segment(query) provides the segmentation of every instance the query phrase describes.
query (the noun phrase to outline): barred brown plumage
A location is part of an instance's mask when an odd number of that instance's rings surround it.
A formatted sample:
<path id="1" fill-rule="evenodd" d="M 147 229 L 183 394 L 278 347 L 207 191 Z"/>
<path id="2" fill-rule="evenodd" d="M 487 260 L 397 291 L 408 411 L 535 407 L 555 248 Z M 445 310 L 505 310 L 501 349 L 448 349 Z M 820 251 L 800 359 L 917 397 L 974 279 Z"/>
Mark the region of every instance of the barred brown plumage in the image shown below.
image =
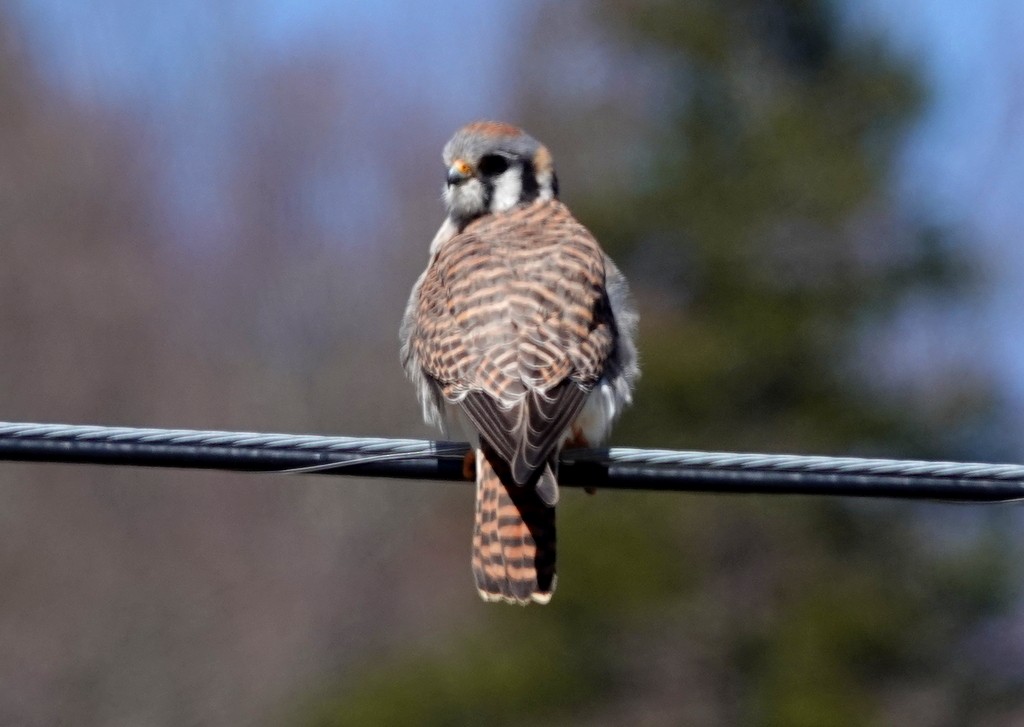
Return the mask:
<path id="1" fill-rule="evenodd" d="M 493 449 L 484 444 L 476 452 L 477 480 L 476 511 L 473 538 L 472 567 L 479 591 L 485 600 L 501 600 L 525 604 L 530 602 L 547 603 L 554 592 L 556 552 L 555 509 L 543 503 L 536 491 L 527 487 L 507 486 L 507 465 Z"/>
<path id="2" fill-rule="evenodd" d="M 597 445 L 607 434 L 613 419 L 630 400 L 633 382 L 639 373 L 632 338 L 636 320 L 622 276 L 590 233 L 556 197 L 556 180 L 548 151 L 525 133 L 504 123 L 482 122 L 462 128 L 446 146 L 448 217 L 432 243 L 430 262 L 413 289 L 402 326 L 403 364 L 416 385 L 427 419 L 448 428 L 451 418 L 465 425 L 476 452 L 477 503 L 473 545 L 473 571 L 483 598 L 519 603 L 548 602 L 555 582 L 554 506 L 558 497 L 556 464 L 559 448 L 570 438 L 576 446 Z M 482 156 L 501 155 L 509 164 L 477 165 Z"/>

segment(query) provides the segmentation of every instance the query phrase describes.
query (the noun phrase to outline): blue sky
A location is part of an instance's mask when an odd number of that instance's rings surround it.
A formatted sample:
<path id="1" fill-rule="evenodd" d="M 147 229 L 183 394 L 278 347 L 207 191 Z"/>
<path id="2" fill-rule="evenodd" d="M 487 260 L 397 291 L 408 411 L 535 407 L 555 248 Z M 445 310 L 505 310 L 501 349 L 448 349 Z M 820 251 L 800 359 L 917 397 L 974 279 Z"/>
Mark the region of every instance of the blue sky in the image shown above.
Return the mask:
<path id="1" fill-rule="evenodd" d="M 135 2 L 120 0 L 69 2 L 62 0 L 18 0 L 11 6 L 23 44 L 34 65 L 54 87 L 89 104 L 100 103 L 143 121 L 165 177 L 168 225 L 175 226 L 178 238 L 203 239 L 204 229 L 212 235 L 222 206 L 217 198 L 226 170 L 220 161 L 232 154 L 236 127 L 249 123 L 234 116 L 252 110 L 230 93 L 244 93 L 240 83 L 251 69 L 286 63 L 318 47 L 352 75 L 344 81 L 363 106 L 338 119 L 339 129 L 350 142 L 345 154 L 365 170 L 356 191 L 371 194 L 383 183 L 372 172 L 381 165 L 366 156 L 372 153 L 374 130 L 367 123 L 386 127 L 402 120 L 381 118 L 386 111 L 394 113 L 397 98 L 406 109 L 432 108 L 432 121 L 448 131 L 473 116 L 500 116 L 509 106 L 503 94 L 507 85 L 508 55 L 526 17 L 526 5 L 459 2 L 432 4 L 385 0 L 369 3 L 305 0 Z M 389 80 L 387 89 L 374 86 L 381 77 Z"/>
<path id="2" fill-rule="evenodd" d="M 513 53 L 535 3 L 531 0 L 502 3 L 457 2 L 438 4 L 391 0 L 369 3 L 322 0 L 180 1 L 173 3 L 120 0 L 16 0 L 11 5 L 38 68 L 59 87 L 90 99 L 119 105 L 144 116 L 157 116 L 172 108 L 179 113 L 198 79 L 226 56 L 242 54 L 287 56 L 312 38 L 357 59 L 393 84 L 389 92 L 417 97 L 437 107 L 438 115 L 452 127 L 479 113 L 498 115 L 509 106 L 502 95 L 514 82 Z M 1021 229 L 1020 199 L 1024 190 L 1024 143 L 1016 141 L 1022 123 L 1021 92 L 1014 92 L 1024 78 L 1024 52 L 1015 49 L 1024 33 L 1024 7 L 1014 0 L 905 0 L 899 3 L 869 0 L 846 5 L 846 13 L 855 25 L 880 31 L 921 70 L 933 92 L 931 107 L 909 141 L 900 183 L 907 194 L 929 205 L 931 212 L 950 222 L 972 224 L 994 238 Z M 225 47 L 225 28 L 230 28 L 232 47 Z"/>
<path id="3" fill-rule="evenodd" d="M 1024 409 L 1024 337 L 1021 332 L 1024 309 L 1024 204 L 1024 51 L 1024 5 L 1016 0 L 904 0 L 898 3 L 870 0 L 857 8 L 867 14 L 858 20 L 882 30 L 896 48 L 919 67 L 931 93 L 930 105 L 908 141 L 897 183 L 903 195 L 926 207 L 928 213 L 959 230 L 980 249 L 991 284 L 990 294 L 968 341 L 958 341 L 959 345 L 975 345 L 978 356 L 989 356 L 1018 410 Z"/>
<path id="4" fill-rule="evenodd" d="M 347 52 L 358 53 L 362 61 L 389 78 L 404 92 L 419 94 L 428 92 L 472 106 L 489 107 L 500 102 L 508 51 L 526 17 L 527 3 L 477 3 L 466 1 L 437 4 L 387 0 L 371 3 L 319 0 L 254 0 L 246 2 L 187 0 L 172 3 L 113 0 L 68 3 L 63 0 L 16 0 L 12 8 L 26 31 L 38 63 L 49 77 L 62 86 L 115 102 L 173 103 L 217 57 L 236 52 L 288 55 L 295 46 L 309 44 L 311 37 Z M 226 49 L 224 29 L 230 29 L 234 45 Z M 461 122 L 465 111 L 453 108 L 453 117 Z"/>
<path id="5" fill-rule="evenodd" d="M 367 3 L 324 0 L 179 1 L 175 2 L 16 0 L 11 4 L 38 68 L 59 87 L 105 103 L 122 104 L 140 114 L 157 114 L 180 105 L 199 78 L 227 54 L 287 55 L 298 45 L 309 44 L 312 37 L 357 58 L 393 84 L 391 91 L 420 97 L 435 104 L 442 118 L 447 105 L 452 126 L 479 112 L 500 112 L 508 106 L 502 95 L 514 81 L 513 52 L 535 2 L 530 0 L 502 3 L 457 2 L 434 4 L 395 0 Z M 1024 184 L 1024 146 L 1006 126 L 1014 104 L 1024 103 L 1014 90 L 1024 78 L 1024 52 L 1015 49 L 1024 33 L 1024 7 L 1014 0 L 905 0 L 899 3 L 869 0 L 847 5 L 846 13 L 856 25 L 878 30 L 919 67 L 933 90 L 932 104 L 909 143 L 902 183 L 910 193 L 932 204 L 932 211 L 954 222 L 970 221 L 994 235 L 1017 226 L 1021 217 L 1012 201 L 1020 199 Z M 234 45 L 225 48 L 224 29 L 230 28 Z M 993 156 L 1006 156 L 1005 163 L 993 163 Z M 1000 178 L 990 179 L 994 166 Z"/>

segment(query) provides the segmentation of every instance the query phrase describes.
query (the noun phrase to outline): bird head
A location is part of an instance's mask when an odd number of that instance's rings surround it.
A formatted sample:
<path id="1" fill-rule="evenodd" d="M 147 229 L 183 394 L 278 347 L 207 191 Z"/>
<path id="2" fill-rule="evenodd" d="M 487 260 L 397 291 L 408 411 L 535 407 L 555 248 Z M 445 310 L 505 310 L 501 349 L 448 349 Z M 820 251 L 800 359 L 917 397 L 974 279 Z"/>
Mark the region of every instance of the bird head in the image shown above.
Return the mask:
<path id="1" fill-rule="evenodd" d="M 460 128 L 444 147 L 443 158 L 446 169 L 446 184 L 444 196 L 449 218 L 460 227 L 483 214 L 503 212 L 538 199 L 551 199 L 557 197 L 557 181 L 550 153 L 543 145 L 517 127 L 499 122 L 479 121 Z"/>

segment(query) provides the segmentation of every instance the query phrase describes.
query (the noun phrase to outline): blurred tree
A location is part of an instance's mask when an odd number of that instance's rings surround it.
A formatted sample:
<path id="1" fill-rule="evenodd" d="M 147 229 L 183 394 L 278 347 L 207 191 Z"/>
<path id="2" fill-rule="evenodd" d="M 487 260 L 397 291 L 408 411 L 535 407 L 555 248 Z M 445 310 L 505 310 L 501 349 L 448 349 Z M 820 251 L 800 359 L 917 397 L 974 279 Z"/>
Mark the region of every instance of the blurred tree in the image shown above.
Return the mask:
<path id="1" fill-rule="evenodd" d="M 873 338 L 910 297 L 960 300 L 973 276 L 940 234 L 911 222 L 887 200 L 886 183 L 902 134 L 922 98 L 915 81 L 876 41 L 843 33 L 832 3 L 821 0 L 707 0 L 630 2 L 607 0 L 597 5 L 575 2 L 544 6 L 520 68 L 525 125 L 553 149 L 569 204 L 629 271 L 641 302 L 644 378 L 635 409 L 618 434 L 632 443 L 699 448 L 970 455 L 966 435 L 991 415 L 986 387 L 960 372 L 942 379 L 956 384 L 929 392 L 931 407 L 917 410 L 881 373 L 865 367 Z M 1017 677 L 996 677 L 979 644 L 987 625 L 1011 603 L 1009 544 L 996 523 L 919 508 L 816 501 L 607 493 L 584 502 L 570 493 L 561 512 L 561 585 L 550 607 L 521 610 L 481 605 L 480 620 L 462 640 L 414 654 L 379 654 L 337 695 L 321 701 L 302 718 L 307 724 L 595 724 L 808 725 L 1012 723 L 1023 707 Z M 934 542 L 942 528 L 980 524 L 982 535 L 953 544 Z M 937 522 L 930 541 L 920 526 Z"/>

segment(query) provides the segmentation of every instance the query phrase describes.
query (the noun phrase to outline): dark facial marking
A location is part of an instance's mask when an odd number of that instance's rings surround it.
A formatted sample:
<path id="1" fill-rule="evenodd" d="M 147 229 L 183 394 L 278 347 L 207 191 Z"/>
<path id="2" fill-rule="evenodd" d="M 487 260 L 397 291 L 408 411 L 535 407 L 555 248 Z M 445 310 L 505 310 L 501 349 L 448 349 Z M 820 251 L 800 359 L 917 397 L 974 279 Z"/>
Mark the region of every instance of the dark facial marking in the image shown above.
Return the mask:
<path id="1" fill-rule="evenodd" d="M 489 154 L 482 157 L 477 166 L 478 172 L 485 177 L 493 177 L 501 174 L 507 170 L 509 166 L 509 160 L 506 156 L 498 154 Z"/>
<path id="2" fill-rule="evenodd" d="M 520 203 L 528 203 L 533 201 L 539 196 L 540 190 L 536 175 L 534 164 L 529 160 L 523 160 L 521 178 L 521 186 Z"/>

